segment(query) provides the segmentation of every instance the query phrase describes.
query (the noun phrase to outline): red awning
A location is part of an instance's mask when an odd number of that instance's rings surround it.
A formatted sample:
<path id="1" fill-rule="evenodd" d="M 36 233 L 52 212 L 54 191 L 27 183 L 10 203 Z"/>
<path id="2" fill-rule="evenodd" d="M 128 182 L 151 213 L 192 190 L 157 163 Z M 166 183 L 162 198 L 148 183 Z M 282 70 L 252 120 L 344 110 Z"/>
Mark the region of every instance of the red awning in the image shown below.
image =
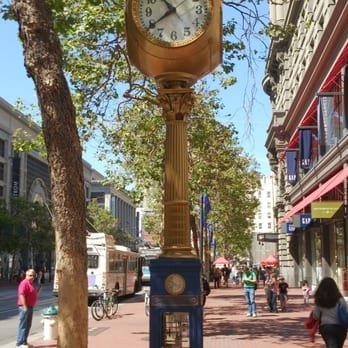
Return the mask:
<path id="1" fill-rule="evenodd" d="M 311 126 L 316 125 L 317 123 L 316 117 L 317 105 L 317 98 L 314 98 L 310 106 L 301 120 L 299 124 L 300 127 Z M 291 149 L 298 148 L 299 144 L 299 129 L 298 127 L 290 139 L 288 143 L 287 149 Z"/>
<path id="2" fill-rule="evenodd" d="M 309 204 L 318 199 L 341 183 L 344 179 L 348 177 L 348 167 L 340 171 L 319 187 L 300 202 L 296 205 L 289 211 L 279 220 L 279 224 L 287 220 L 292 216 L 303 209 Z"/>
<path id="3" fill-rule="evenodd" d="M 330 73 L 323 84 L 320 90 L 323 92 L 331 91 L 330 90 L 335 83 L 335 81 L 337 77 L 341 72 L 342 67 L 346 65 L 348 62 L 348 43 L 346 43 L 346 44 L 339 56 L 333 67 L 330 72 Z"/>

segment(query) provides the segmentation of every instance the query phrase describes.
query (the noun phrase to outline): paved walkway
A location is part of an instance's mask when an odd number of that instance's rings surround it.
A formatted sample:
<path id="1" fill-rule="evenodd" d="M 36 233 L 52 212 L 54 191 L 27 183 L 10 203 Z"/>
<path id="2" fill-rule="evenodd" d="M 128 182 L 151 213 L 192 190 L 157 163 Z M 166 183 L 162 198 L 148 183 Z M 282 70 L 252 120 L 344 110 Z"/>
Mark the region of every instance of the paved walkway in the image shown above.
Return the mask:
<path id="1" fill-rule="evenodd" d="M 297 289 L 290 289 L 288 308 L 287 312 L 271 313 L 267 311 L 263 289 L 257 289 L 257 304 L 258 316 L 254 318 L 246 317 L 246 308 L 241 288 L 227 288 L 213 289 L 207 300 L 204 316 L 204 348 L 277 348 L 281 347 L 288 348 L 302 347 L 309 348 L 325 348 L 321 338 L 318 334 L 315 344 L 310 342 L 303 323 L 309 312 L 310 308 L 303 305 L 301 291 Z M 136 296 L 121 302 L 117 317 L 112 320 L 105 319 L 99 322 L 90 319 L 89 326 L 89 348 L 100 348 L 116 347 L 125 348 L 149 348 L 148 319 L 144 314 L 143 295 Z M 56 342 L 44 342 L 33 335 L 30 339 L 33 348 L 56 348 Z M 348 339 L 345 347 L 348 348 Z"/>

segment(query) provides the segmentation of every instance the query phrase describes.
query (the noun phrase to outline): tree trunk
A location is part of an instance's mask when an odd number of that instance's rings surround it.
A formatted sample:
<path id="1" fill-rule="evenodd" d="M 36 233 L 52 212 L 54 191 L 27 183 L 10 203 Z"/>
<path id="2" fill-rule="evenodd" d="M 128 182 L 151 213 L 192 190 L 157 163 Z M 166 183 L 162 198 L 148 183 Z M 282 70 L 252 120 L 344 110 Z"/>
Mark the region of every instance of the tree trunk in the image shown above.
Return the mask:
<path id="1" fill-rule="evenodd" d="M 28 73 L 33 79 L 35 84 L 43 121 L 43 130 L 50 170 L 52 202 L 53 206 L 53 222 L 56 240 L 56 253 L 57 261 L 56 266 L 59 278 L 59 294 L 58 303 L 59 307 L 58 326 L 58 346 L 64 348 L 82 348 L 87 347 L 88 317 L 87 300 L 85 206 L 82 156 L 76 123 L 76 116 L 69 89 L 62 67 L 62 52 L 58 38 L 53 28 L 52 14 L 47 2 L 43 0 L 13 0 L 13 6 L 14 12 L 19 24 L 20 36 L 23 42 L 24 48 L 25 65 Z"/>

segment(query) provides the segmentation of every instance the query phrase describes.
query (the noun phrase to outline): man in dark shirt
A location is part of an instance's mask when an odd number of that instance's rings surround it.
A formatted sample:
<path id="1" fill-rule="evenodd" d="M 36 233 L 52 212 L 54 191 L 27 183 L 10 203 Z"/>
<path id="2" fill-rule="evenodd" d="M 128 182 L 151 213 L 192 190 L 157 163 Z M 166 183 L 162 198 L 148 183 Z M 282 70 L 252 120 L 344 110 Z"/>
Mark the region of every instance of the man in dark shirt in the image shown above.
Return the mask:
<path id="1" fill-rule="evenodd" d="M 283 277 L 280 277 L 279 280 L 279 296 L 281 311 L 285 311 L 286 309 L 286 305 L 288 297 L 288 285 L 285 281 Z"/>

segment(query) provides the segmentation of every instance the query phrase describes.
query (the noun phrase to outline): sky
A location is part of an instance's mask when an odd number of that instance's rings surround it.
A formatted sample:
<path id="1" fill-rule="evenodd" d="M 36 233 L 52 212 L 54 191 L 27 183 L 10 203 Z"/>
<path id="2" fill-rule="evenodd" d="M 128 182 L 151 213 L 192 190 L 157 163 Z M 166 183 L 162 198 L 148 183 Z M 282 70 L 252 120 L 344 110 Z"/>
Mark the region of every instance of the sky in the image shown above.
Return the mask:
<path id="1" fill-rule="evenodd" d="M 236 85 L 226 90 L 221 90 L 219 96 L 225 106 L 224 110 L 220 111 L 218 119 L 223 123 L 233 123 L 238 131 L 240 144 L 245 150 L 245 152 L 253 156 L 259 164 L 259 169 L 262 174 L 267 175 L 271 174 L 264 145 L 266 140 L 266 131 L 269 125 L 271 118 L 271 107 L 269 98 L 262 90 L 261 82 L 264 76 L 264 63 L 260 61 L 256 71 L 256 76 L 255 81 L 257 89 L 256 98 L 253 110 L 249 120 L 247 118 L 243 109 L 243 105 L 244 89 L 250 87 L 246 79 L 247 73 L 247 68 L 245 63 L 237 63 L 237 67 L 234 73 L 238 81 Z M 18 36 L 18 26 L 16 22 L 12 21 L 5 21 L 0 18 L 0 45 L 1 49 L 0 60 L 0 96 L 12 105 L 19 99 L 23 101 L 25 105 L 37 105 L 37 99 L 34 85 L 31 79 L 27 77 L 24 65 L 22 48 Z M 97 170 L 105 175 L 106 164 L 97 160 L 95 153 L 98 145 L 94 139 L 87 147 L 83 157 L 88 162 Z M 250 130 L 250 123 L 252 126 Z"/>

